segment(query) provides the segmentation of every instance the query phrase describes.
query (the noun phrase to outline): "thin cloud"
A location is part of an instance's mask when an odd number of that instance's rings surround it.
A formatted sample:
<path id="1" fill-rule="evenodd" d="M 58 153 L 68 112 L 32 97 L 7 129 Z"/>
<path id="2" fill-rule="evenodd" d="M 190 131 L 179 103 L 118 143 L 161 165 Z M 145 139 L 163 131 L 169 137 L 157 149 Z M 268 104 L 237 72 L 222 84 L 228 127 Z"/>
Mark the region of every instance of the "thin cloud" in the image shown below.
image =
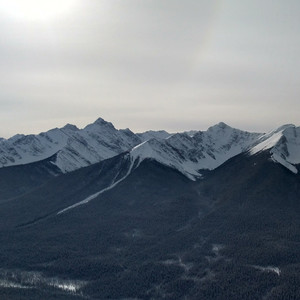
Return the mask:
<path id="1" fill-rule="evenodd" d="M 187 130 L 189 125 L 194 129 L 205 129 L 214 123 L 224 121 L 234 126 L 264 131 L 283 123 L 298 123 L 300 110 L 299 95 L 300 62 L 298 58 L 300 47 L 300 4 L 296 1 L 239 1 L 235 0 L 197 1 L 190 0 L 142 1 L 135 0 L 123 1 L 100 1 L 77 1 L 78 6 L 64 17 L 41 23 L 9 18 L 0 13 L 0 93 L 1 123 L 0 136 L 8 137 L 18 132 L 42 131 L 68 123 L 74 123 L 80 127 L 94 121 L 99 116 L 112 122 L 118 127 L 129 127 L 137 132 L 147 129 L 167 129 L 173 131 Z"/>

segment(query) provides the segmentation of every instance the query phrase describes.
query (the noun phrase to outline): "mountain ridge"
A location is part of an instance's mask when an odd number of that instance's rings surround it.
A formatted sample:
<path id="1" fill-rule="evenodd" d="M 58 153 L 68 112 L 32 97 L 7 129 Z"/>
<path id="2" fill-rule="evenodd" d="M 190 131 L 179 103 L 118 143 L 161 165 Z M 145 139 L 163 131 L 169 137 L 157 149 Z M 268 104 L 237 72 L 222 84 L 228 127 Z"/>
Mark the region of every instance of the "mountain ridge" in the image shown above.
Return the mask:
<path id="1" fill-rule="evenodd" d="M 68 291 L 55 299 L 66 299 L 67 294 L 86 299 L 192 299 L 248 300 L 261 299 L 266 295 L 268 300 L 299 299 L 299 227 L 299 176 L 271 161 L 267 151 L 248 156 L 246 152 L 235 156 L 197 181 L 190 180 L 180 172 L 153 160 L 145 159 L 126 177 L 131 162 L 129 152 L 53 178 L 41 187 L 16 199 L 0 204 L 0 257 L 2 264 L 0 275 L 0 294 L 5 299 L 20 299 L 19 295 L 30 290 L 37 296 L 27 296 L 22 299 L 41 299 L 40 292 L 44 291 L 48 296 L 59 292 L 42 282 L 52 283 L 51 278 L 56 278 L 57 285 L 82 283 L 73 294 Z M 91 194 L 96 197 L 86 205 L 73 206 L 84 199 L 88 199 Z M 124 177 L 115 187 L 97 195 L 100 191 Z M 16 293 L 15 297 L 5 297 L 6 293 Z M 44 280 L 30 281 L 33 276 Z M 71 207 L 59 214 L 63 209 Z"/>
<path id="2" fill-rule="evenodd" d="M 223 123 L 212 126 L 206 131 L 177 133 L 162 139 L 153 137 L 127 149 L 129 141 L 135 141 L 130 130 L 117 131 L 112 125 L 99 120 L 80 135 L 72 125 L 65 129 L 76 133 L 62 153 L 67 160 L 80 158 L 71 152 L 72 148 L 82 155 L 82 149 L 121 149 L 122 153 L 64 174 L 57 166 L 57 154 L 39 162 L 0 168 L 0 294 L 2 299 L 32 299 L 174 299 L 241 300 L 266 299 L 270 300 L 299 299 L 300 295 L 299 261 L 300 191 L 300 175 L 287 167 L 287 162 L 298 170 L 299 129 L 291 124 L 266 134 L 250 133 L 233 128 Z M 33 145 L 39 145 L 34 137 L 29 137 Z"/>
<path id="3" fill-rule="evenodd" d="M 116 129 L 112 123 L 99 118 L 94 122 L 87 125 L 81 130 L 74 125 L 68 124 L 61 128 L 55 128 L 37 135 L 16 135 L 6 140 L 0 140 L 0 167 L 6 167 L 32 163 L 53 157 L 51 161 L 61 172 L 66 173 L 101 161 L 127 151 L 131 153 L 132 159 L 140 161 L 144 159 L 149 158 L 176 169 L 192 180 L 202 177 L 201 170 L 211 170 L 216 168 L 232 157 L 244 152 L 250 155 L 254 155 L 262 151 L 270 151 L 270 156 L 273 161 L 281 164 L 296 174 L 298 170 L 296 165 L 300 163 L 300 129 L 292 124 L 286 124 L 268 133 L 254 133 L 233 128 L 223 122 L 211 126 L 205 131 L 195 131 L 175 133 L 171 134 L 163 130 L 157 131 L 147 131 L 143 133 L 135 133 L 128 129 Z"/>

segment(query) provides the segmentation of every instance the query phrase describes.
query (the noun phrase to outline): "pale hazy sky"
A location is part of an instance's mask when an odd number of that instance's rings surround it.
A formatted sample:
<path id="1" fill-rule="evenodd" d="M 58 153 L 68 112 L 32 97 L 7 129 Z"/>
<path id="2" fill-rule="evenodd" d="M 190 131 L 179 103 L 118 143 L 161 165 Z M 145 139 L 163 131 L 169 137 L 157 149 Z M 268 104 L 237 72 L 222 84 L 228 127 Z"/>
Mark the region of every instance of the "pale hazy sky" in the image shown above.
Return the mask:
<path id="1" fill-rule="evenodd" d="M 0 0 L 0 136 L 7 138 L 17 133 L 35 133 L 72 123 L 82 128 L 99 117 L 111 122 L 118 128 L 129 128 L 136 132 L 151 129 L 165 129 L 172 132 L 193 129 L 202 130 L 221 121 L 238 128 L 254 131 L 267 131 L 285 123 L 300 125 L 300 0 L 292 0 L 117 0 Z M 48 4 L 45 14 L 41 10 L 27 11 L 28 7 L 33 9 L 34 2 Z M 26 3 L 27 7 L 20 7 L 21 3 Z"/>

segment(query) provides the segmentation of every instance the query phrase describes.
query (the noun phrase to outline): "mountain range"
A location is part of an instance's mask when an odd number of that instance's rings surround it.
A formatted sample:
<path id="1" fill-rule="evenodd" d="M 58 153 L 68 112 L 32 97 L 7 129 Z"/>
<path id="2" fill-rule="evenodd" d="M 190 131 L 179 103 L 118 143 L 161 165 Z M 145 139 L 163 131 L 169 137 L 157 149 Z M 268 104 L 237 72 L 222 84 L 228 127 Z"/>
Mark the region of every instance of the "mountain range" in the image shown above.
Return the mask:
<path id="1" fill-rule="evenodd" d="M 297 173 L 296 165 L 300 163 L 299 149 L 300 145 L 300 129 L 291 124 L 282 126 L 277 129 L 266 134 L 258 133 L 252 133 L 232 128 L 223 122 L 211 127 L 206 131 L 196 131 L 171 134 L 164 131 L 151 131 L 135 134 L 129 129 L 118 130 L 110 123 L 101 118 L 79 130 L 75 125 L 68 124 L 62 128 L 57 128 L 35 135 L 16 135 L 6 140 L 0 140 L 0 167 L 28 164 L 52 157 L 52 163 L 63 173 L 70 172 L 112 157 L 123 152 L 129 151 L 133 160 L 152 159 L 177 169 L 190 178 L 201 176 L 201 169 L 213 170 L 235 155 L 245 152 L 252 154 L 267 150 L 271 153 L 272 159 L 288 168 L 293 172 Z"/>
<path id="2" fill-rule="evenodd" d="M 300 299 L 300 250 L 300 180 L 300 126 L 284 125 L 268 133 L 253 133 L 233 128 L 221 122 L 203 131 L 172 133 L 164 131 L 151 131 L 135 133 L 128 129 L 117 129 L 110 123 L 100 118 L 81 130 L 71 124 L 36 135 L 17 135 L 7 139 L 0 139 L 0 292 L 3 299 L 273 299 Z"/>

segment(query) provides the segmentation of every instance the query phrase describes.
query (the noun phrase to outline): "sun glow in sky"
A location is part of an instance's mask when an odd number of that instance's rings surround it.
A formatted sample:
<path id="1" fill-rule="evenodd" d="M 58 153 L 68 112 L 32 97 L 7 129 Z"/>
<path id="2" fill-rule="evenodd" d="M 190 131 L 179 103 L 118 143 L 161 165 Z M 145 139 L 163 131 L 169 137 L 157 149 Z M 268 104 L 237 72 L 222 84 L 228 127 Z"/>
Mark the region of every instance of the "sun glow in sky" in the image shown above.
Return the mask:
<path id="1" fill-rule="evenodd" d="M 30 21 L 46 21 L 60 16 L 66 13 L 76 5 L 77 0 L 8 0 L 4 0 L 0 2 L 0 7 L 1 11 L 5 12 L 9 16 L 18 19 Z"/>

